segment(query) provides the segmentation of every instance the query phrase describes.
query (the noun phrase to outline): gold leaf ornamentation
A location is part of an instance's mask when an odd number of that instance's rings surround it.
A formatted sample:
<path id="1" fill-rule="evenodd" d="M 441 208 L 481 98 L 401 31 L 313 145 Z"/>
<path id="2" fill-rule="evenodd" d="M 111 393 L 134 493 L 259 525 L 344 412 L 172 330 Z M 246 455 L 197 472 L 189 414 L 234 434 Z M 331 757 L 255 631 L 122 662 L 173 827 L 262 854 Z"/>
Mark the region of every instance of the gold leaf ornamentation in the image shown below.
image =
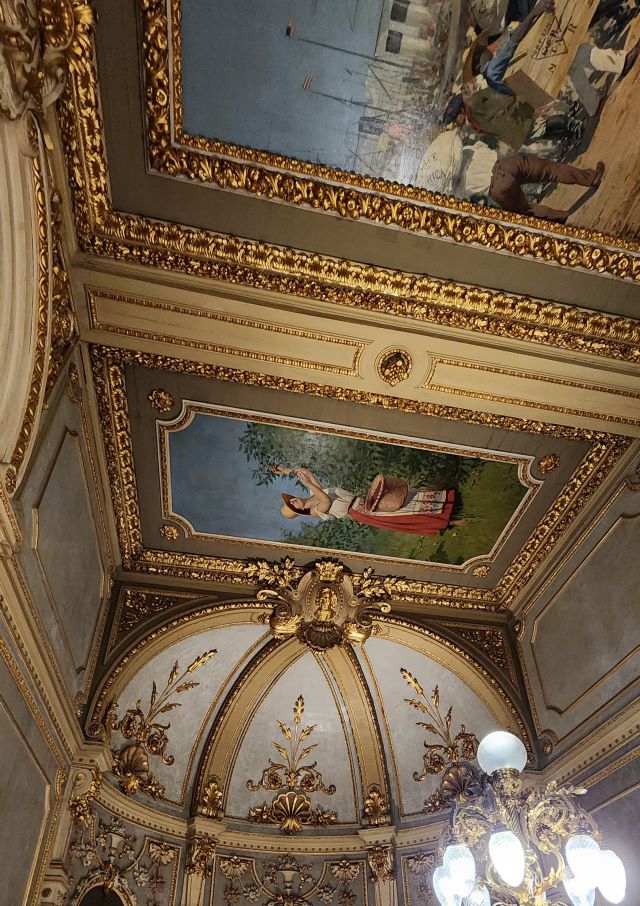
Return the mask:
<path id="1" fill-rule="evenodd" d="M 153 680 L 148 709 L 145 714 L 138 701 L 135 707 L 127 710 L 120 720 L 117 716 L 117 703 L 113 702 L 106 708 L 104 724 L 96 730 L 110 739 L 112 732 L 117 729 L 125 740 L 134 740 L 119 750 L 112 749 L 112 770 L 126 795 L 142 792 L 159 799 L 164 797 L 165 790 L 150 771 L 149 756 L 159 757 L 168 766 L 173 764 L 175 758 L 167 753 L 169 723 L 161 723 L 157 718 L 181 706 L 182 702 L 170 700 L 175 696 L 190 690 L 200 684 L 187 678 L 207 663 L 217 652 L 212 649 L 198 656 L 181 674 L 177 660 L 170 673 L 163 691 L 158 695 L 157 684 Z"/>
<path id="2" fill-rule="evenodd" d="M 388 824 L 391 820 L 388 798 L 379 785 L 373 784 L 368 789 L 364 802 L 364 812 L 366 821 L 368 825 L 373 827 Z"/>
<path id="3" fill-rule="evenodd" d="M 478 749 L 478 740 L 475 734 L 467 732 L 465 726 L 461 725 L 457 734 L 453 737 L 451 731 L 453 706 L 449 708 L 443 717 L 440 710 L 440 695 L 438 685 L 433 690 L 429 700 L 420 682 L 406 668 L 401 668 L 401 675 L 419 698 L 405 699 L 415 710 L 427 716 L 428 721 L 417 721 L 417 725 L 439 738 L 441 743 L 432 743 L 424 742 L 423 769 L 413 774 L 414 780 L 418 782 L 431 775 L 443 774 L 439 789 L 425 801 L 425 810 L 429 812 L 439 811 L 454 800 L 462 802 L 478 794 L 479 790 L 478 775 L 474 768 L 466 763 L 475 757 Z"/>
<path id="4" fill-rule="evenodd" d="M 560 463 L 559 457 L 555 454 L 546 454 L 539 459 L 537 465 L 539 471 L 545 475 L 557 469 Z"/>
<path id="5" fill-rule="evenodd" d="M 206 817 L 218 820 L 223 817 L 223 810 L 222 806 L 223 798 L 223 794 L 220 785 L 220 779 L 214 776 L 210 776 L 207 781 L 202 791 L 198 805 L 198 813 Z"/>
<path id="6" fill-rule="evenodd" d="M 313 723 L 301 728 L 304 711 L 304 699 L 300 694 L 293 705 L 293 721 L 289 726 L 278 720 L 279 727 L 288 744 L 284 746 L 275 741 L 271 743 L 282 758 L 282 762 L 273 762 L 270 758 L 257 784 L 247 779 L 247 789 L 254 792 L 261 788 L 278 793 L 269 805 L 265 803 L 250 810 L 248 819 L 261 823 L 277 824 L 286 833 L 297 833 L 305 826 L 326 826 L 336 822 L 337 816 L 335 812 L 312 808 L 309 793 L 320 792 L 330 796 L 336 793 L 334 784 L 326 786 L 315 762 L 302 763 L 315 747 L 315 743 L 301 747 L 301 743 L 311 735 L 316 727 Z"/>
<path id="7" fill-rule="evenodd" d="M 394 865 L 395 857 L 394 851 L 392 845 L 388 844 L 380 844 L 372 846 L 368 850 L 368 859 L 372 882 L 376 883 L 395 880 L 395 869 Z"/>
<path id="8" fill-rule="evenodd" d="M 398 348 L 397 349 L 387 350 L 380 356 L 376 363 L 376 369 L 379 375 L 385 382 L 391 386 L 395 386 L 402 381 L 407 380 L 412 370 L 413 362 L 411 355 L 405 350 Z"/>
<path id="9" fill-rule="evenodd" d="M 167 412 L 173 407 L 174 403 L 172 395 L 168 391 L 158 388 L 150 391 L 147 398 L 153 408 L 162 413 Z"/>

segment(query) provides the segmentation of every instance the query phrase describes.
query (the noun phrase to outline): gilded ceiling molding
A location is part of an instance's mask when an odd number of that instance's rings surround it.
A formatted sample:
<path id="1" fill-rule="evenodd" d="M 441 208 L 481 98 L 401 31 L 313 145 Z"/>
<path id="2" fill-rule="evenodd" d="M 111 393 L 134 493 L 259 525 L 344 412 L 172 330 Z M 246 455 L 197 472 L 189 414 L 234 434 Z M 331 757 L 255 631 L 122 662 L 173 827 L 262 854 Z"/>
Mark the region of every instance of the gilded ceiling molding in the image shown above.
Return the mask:
<path id="1" fill-rule="evenodd" d="M 49 222 L 49 213 L 44 169 L 45 163 L 41 157 L 39 131 L 35 121 L 30 119 L 27 129 L 27 136 L 34 155 L 32 167 L 35 207 L 36 236 L 38 267 L 35 349 L 33 359 L 30 387 L 27 404 L 18 438 L 5 475 L 5 483 L 8 491 L 11 495 L 17 487 L 17 478 L 35 434 L 35 428 L 43 400 L 43 392 L 47 368 L 47 347 L 50 328 L 49 282 L 50 278 L 49 257 L 51 252 Z"/>
<path id="2" fill-rule="evenodd" d="M 169 591 L 147 588 L 132 587 L 122 587 L 119 596 L 108 646 L 108 653 L 127 635 L 152 616 L 163 613 L 189 601 L 193 601 L 202 596 L 195 593 Z"/>
<path id="3" fill-rule="evenodd" d="M 78 60 L 58 109 L 79 245 L 93 254 L 131 261 L 210 278 L 461 328 L 630 361 L 640 360 L 640 326 L 636 320 L 469 287 L 416 274 L 408 274 L 359 264 L 115 212 L 111 206 L 94 51 Z M 626 277 L 640 278 L 640 265 L 635 257 L 530 233 L 536 258 L 545 257 L 570 266 L 581 266 L 584 256 L 593 268 Z M 503 248 L 500 228 L 490 223 L 484 225 L 493 243 Z M 511 230 L 518 255 L 527 247 L 526 236 L 517 230 Z M 452 222 L 452 215 L 438 215 L 443 224 Z M 468 217 L 470 227 L 477 222 Z"/>
<path id="4" fill-rule="evenodd" d="M 137 572 L 170 575 L 176 578 L 231 582 L 240 585 L 252 585 L 255 581 L 250 561 L 149 549 L 143 547 L 141 525 L 129 424 L 124 371 L 125 364 L 165 370 L 294 393 L 344 400 L 391 409 L 474 423 L 502 429 L 592 442 L 589 451 L 494 589 L 472 588 L 413 580 L 401 579 L 397 589 L 404 600 L 426 600 L 447 607 L 467 607 L 492 611 L 510 608 L 533 574 L 632 442 L 630 438 L 585 429 L 456 408 L 275 376 L 259 374 L 226 367 L 101 346 L 91 346 L 91 355 L 97 401 L 122 557 L 124 567 Z M 294 578 L 302 578 L 302 570 Z"/>
<path id="5" fill-rule="evenodd" d="M 406 906 L 418 906 L 418 904 L 432 904 L 433 891 L 431 881 L 436 862 L 434 853 L 421 849 L 412 855 L 401 855 L 401 861 L 404 894 Z M 411 897 L 411 891 L 409 879 L 409 875 L 416 877 L 415 885 L 416 901 L 415 904 Z"/>
<path id="6" fill-rule="evenodd" d="M 507 676 L 517 686 L 517 676 L 509 645 L 508 634 L 506 628 L 490 624 L 481 624 L 465 625 L 458 623 L 445 623 L 441 625 L 450 629 L 461 639 L 469 643 L 488 658 L 490 662 Z"/>
<path id="7" fill-rule="evenodd" d="M 301 862 L 293 854 L 275 855 L 275 860 L 257 865 L 254 858 L 243 859 L 234 854 L 221 856 L 219 862 L 221 874 L 227 882 L 224 886 L 223 898 L 226 906 L 234 906 L 238 903 L 254 903 L 261 893 L 265 895 L 269 904 L 284 906 L 302 906 L 307 903 L 316 905 L 337 903 L 341 906 L 354 906 L 357 898 L 350 885 L 359 876 L 361 863 L 343 858 L 339 861 L 328 861 L 319 866 Z M 335 886 L 331 880 L 338 882 Z"/>
<path id="8" fill-rule="evenodd" d="M 468 732 L 462 723 L 457 734 L 453 736 L 451 730 L 453 706 L 450 706 L 445 716 L 441 715 L 439 688 L 435 687 L 430 697 L 426 696 L 423 688 L 417 679 L 403 667 L 400 672 L 417 697 L 404 700 L 411 706 L 426 717 L 427 721 L 416 721 L 417 725 L 424 728 L 427 734 L 432 734 L 439 739 L 438 743 L 424 742 L 423 769 L 413 773 L 414 781 L 419 782 L 432 775 L 442 775 L 440 787 L 424 801 L 424 812 L 437 812 L 451 806 L 452 802 L 463 802 L 479 793 L 476 774 L 467 763 L 476 757 L 479 742 L 474 733 Z"/>
<path id="9" fill-rule="evenodd" d="M 538 218 L 494 212 L 488 218 L 486 208 L 446 196 L 371 177 L 191 135 L 182 130 L 180 0 L 169 0 L 171 19 L 169 24 L 166 0 L 145 0 L 143 7 L 145 90 L 150 166 L 163 173 L 229 189 L 233 189 L 333 213 L 354 220 L 361 218 L 415 232 L 446 237 L 465 244 L 475 243 L 499 251 L 551 261 L 569 267 L 578 267 L 635 280 L 640 278 L 640 243 L 611 237 L 597 231 L 554 225 Z"/>
<path id="10" fill-rule="evenodd" d="M 386 825 L 391 822 L 391 815 L 388 795 L 381 790 L 380 786 L 376 784 L 372 784 L 367 791 L 364 802 L 364 814 L 367 825 L 371 827 L 376 827 Z"/>
<path id="11" fill-rule="evenodd" d="M 246 781 L 247 790 L 255 792 L 261 789 L 276 793 L 270 804 L 265 801 L 262 805 L 250 808 L 248 819 L 257 823 L 278 825 L 282 831 L 288 834 L 298 833 L 304 826 L 315 827 L 327 827 L 338 821 L 336 812 L 319 806 L 313 807 L 309 794 L 320 792 L 330 797 L 337 791 L 334 784 L 326 785 L 321 772 L 316 769 L 317 761 L 306 761 L 318 743 L 304 743 L 316 729 L 315 723 L 301 727 L 304 710 L 304 698 L 299 694 L 293 708 L 293 722 L 289 725 L 277 721 L 286 743 L 271 742 L 282 760 L 274 763 L 270 757 L 257 783 L 250 779 Z"/>

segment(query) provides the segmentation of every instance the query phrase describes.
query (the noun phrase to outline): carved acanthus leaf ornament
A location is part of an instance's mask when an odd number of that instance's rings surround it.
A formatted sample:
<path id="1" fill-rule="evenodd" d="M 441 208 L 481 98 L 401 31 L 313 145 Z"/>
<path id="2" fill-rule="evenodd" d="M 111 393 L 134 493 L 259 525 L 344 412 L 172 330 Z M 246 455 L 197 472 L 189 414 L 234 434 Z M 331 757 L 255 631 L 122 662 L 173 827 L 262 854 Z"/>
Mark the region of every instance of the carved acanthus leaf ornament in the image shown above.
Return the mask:
<path id="1" fill-rule="evenodd" d="M 424 728 L 427 733 L 432 734 L 441 739 L 440 743 L 424 742 L 423 770 L 414 772 L 414 780 L 419 782 L 434 774 L 443 774 L 439 789 L 425 801 L 425 812 L 436 812 L 448 807 L 452 801 L 464 802 L 478 793 L 477 771 L 467 762 L 476 757 L 479 742 L 475 734 L 468 732 L 463 724 L 458 733 L 452 737 L 451 728 L 453 707 L 450 706 L 444 718 L 440 711 L 440 693 L 436 685 L 429 700 L 419 682 L 408 670 L 401 668 L 401 674 L 417 697 L 404 700 L 429 719 L 425 721 L 418 721 L 417 725 Z"/>
<path id="2" fill-rule="evenodd" d="M 277 565 L 262 560 L 256 561 L 247 567 L 248 576 L 264 587 L 256 594 L 259 601 L 273 601 L 275 605 L 269 622 L 273 635 L 278 639 L 284 639 L 295 635 L 312 649 L 321 651 L 338 645 L 361 644 L 369 638 L 373 629 L 373 612 L 388 613 L 391 605 L 386 600 L 401 584 L 402 580 L 391 578 L 373 578 L 371 570 L 367 570 L 360 576 L 350 576 L 338 561 L 318 561 L 312 569 L 301 576 L 291 559 L 287 558 Z"/>
<path id="3" fill-rule="evenodd" d="M 41 112 L 56 101 L 64 90 L 67 74 L 81 56 L 90 54 L 90 32 L 93 25 L 93 14 L 88 4 L 77 0 L 5 0 L 2 5 L 2 20 L 0 24 L 0 113 L 11 120 L 18 119 L 28 108 Z"/>

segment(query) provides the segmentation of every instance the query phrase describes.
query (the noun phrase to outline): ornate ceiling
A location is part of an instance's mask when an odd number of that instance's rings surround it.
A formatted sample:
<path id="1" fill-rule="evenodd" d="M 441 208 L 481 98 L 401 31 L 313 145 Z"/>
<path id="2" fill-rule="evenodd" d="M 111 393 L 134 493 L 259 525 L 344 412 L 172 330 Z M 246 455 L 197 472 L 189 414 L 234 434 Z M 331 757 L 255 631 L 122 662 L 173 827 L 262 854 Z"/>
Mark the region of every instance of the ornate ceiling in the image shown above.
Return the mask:
<path id="1" fill-rule="evenodd" d="M 407 889 L 424 900 L 425 846 L 432 847 L 450 796 L 464 792 L 477 738 L 498 725 L 518 733 L 528 747 L 530 771 L 574 771 L 625 744 L 615 722 L 634 707 L 640 655 L 630 626 L 619 658 L 616 611 L 604 592 L 609 538 L 621 539 L 616 565 L 626 556 L 625 594 L 636 584 L 635 542 L 640 439 L 638 243 L 578 225 L 559 226 L 367 175 L 308 163 L 190 133 L 180 74 L 201 64 L 180 36 L 179 0 L 95 0 L 96 23 L 72 0 L 80 37 L 60 104 L 43 115 L 42 149 L 51 143 L 51 173 L 31 163 L 42 220 L 60 210 L 55 237 L 40 241 L 39 285 L 46 288 L 50 264 L 72 299 L 75 334 L 54 344 L 49 326 L 42 346 L 55 352 L 48 383 L 40 361 L 36 399 L 13 451 L 7 487 L 33 521 L 29 566 L 38 554 L 38 509 L 48 480 L 29 464 L 37 412 L 73 409 L 72 435 L 87 443 L 91 492 L 106 502 L 97 533 L 108 550 L 104 570 L 109 610 L 81 634 L 94 666 L 69 694 L 91 754 L 99 751 L 105 780 L 100 807 L 175 836 L 215 834 L 226 855 L 215 870 L 232 903 L 254 889 L 229 861 L 241 850 L 264 881 L 267 854 L 352 855 L 351 869 L 329 861 L 313 877 L 318 903 L 330 879 L 348 906 L 366 901 L 356 854 L 396 835 Z M 574 671 L 582 691 L 569 695 L 566 662 L 577 657 L 573 628 L 588 668 Z M 79 596 L 68 606 L 74 620 L 84 618 Z M 65 530 L 75 540 L 86 520 Z"/>

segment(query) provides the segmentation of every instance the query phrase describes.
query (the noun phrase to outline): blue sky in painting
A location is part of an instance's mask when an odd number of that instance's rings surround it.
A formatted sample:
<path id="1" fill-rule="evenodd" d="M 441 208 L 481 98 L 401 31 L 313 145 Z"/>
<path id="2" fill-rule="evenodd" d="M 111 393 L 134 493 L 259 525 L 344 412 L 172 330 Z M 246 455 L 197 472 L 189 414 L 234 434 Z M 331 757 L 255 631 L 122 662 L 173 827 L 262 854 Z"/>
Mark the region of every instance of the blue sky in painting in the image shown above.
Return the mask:
<path id="1" fill-rule="evenodd" d="M 379 0 L 182 0 L 183 82 L 184 126 L 188 132 L 346 169 L 357 169 L 355 153 L 359 116 L 365 111 L 358 103 L 364 101 L 367 60 L 333 47 L 368 55 L 374 54 L 383 3 Z M 297 19 L 294 38 L 284 35 L 290 17 Z M 313 76 L 312 91 L 302 91 L 306 76 Z M 332 47 L 323 47 L 306 42 L 307 38 Z"/>
<path id="2" fill-rule="evenodd" d="M 192 422 L 183 430 L 169 433 L 171 469 L 170 477 L 174 512 L 186 517 L 197 531 L 228 536 L 235 536 L 274 541 L 280 540 L 282 530 L 299 531 L 304 522 L 316 522 L 312 517 L 300 517 L 294 520 L 285 520 L 279 513 L 282 492 L 297 493 L 292 479 L 278 479 L 269 486 L 255 486 L 251 472 L 252 467 L 239 447 L 239 439 L 247 427 L 247 421 L 202 414 L 196 414 Z"/>

